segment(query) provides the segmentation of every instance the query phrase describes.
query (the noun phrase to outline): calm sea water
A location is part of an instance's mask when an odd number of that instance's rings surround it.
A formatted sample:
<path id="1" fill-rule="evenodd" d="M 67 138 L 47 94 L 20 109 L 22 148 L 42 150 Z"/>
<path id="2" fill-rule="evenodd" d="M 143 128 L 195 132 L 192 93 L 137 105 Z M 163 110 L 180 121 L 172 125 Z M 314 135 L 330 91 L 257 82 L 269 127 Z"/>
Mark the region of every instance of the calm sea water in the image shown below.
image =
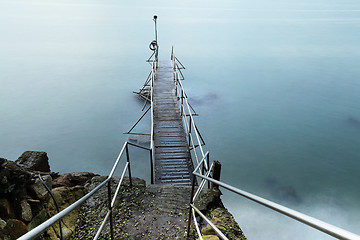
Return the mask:
<path id="1" fill-rule="evenodd" d="M 150 69 L 145 60 L 150 54 L 148 44 L 153 38 L 153 14 L 158 14 L 160 58 L 168 59 L 173 44 L 178 57 L 186 65 L 184 85 L 199 115 L 197 122 L 212 157 L 223 162 L 222 180 L 245 190 L 262 196 L 351 231 L 360 234 L 360 80 L 360 3 L 355 0 L 327 0 L 294 2 L 289 0 L 219 1 L 139 1 L 128 3 L 111 0 L 102 1 L 66 0 L 53 1 L 37 0 L 26 1 L 2 0 L 0 10 L 0 156 L 14 161 L 25 150 L 47 151 L 52 170 L 61 172 L 91 171 L 106 175 L 127 136 L 122 134 L 128 130 L 141 114 L 141 104 L 131 92 L 141 87 Z M 325 235 L 224 191 L 224 202 L 234 215 L 249 239 L 332 239 Z M 135 176 L 149 178 L 148 152 L 130 151 L 135 158 L 132 168 Z M 149 126 L 147 118 L 137 130 L 145 131 Z"/>

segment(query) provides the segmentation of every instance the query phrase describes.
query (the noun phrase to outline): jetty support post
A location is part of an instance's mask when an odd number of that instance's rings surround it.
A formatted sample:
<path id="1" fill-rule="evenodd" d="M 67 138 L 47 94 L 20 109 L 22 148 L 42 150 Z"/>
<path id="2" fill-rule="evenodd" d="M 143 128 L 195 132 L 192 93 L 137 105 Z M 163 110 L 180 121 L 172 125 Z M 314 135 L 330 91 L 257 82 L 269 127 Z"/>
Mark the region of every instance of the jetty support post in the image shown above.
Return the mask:
<path id="1" fill-rule="evenodd" d="M 213 170 L 213 179 L 216 180 L 220 181 L 221 167 L 221 163 L 218 161 L 214 161 Z M 216 189 L 220 188 L 219 187 L 217 184 L 213 183 L 212 182 L 211 189 L 217 188 Z"/>

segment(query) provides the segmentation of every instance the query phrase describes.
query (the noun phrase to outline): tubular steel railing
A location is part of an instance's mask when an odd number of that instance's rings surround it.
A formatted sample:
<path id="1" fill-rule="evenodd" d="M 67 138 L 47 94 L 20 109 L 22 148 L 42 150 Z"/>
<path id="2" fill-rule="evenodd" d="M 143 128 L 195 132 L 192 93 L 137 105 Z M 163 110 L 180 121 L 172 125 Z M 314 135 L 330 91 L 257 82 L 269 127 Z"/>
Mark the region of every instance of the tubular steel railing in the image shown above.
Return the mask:
<path id="1" fill-rule="evenodd" d="M 129 178 L 130 184 L 132 187 L 130 161 L 128 145 L 137 147 L 148 150 L 151 150 L 149 149 L 129 142 L 125 142 L 110 172 L 107 178 L 90 192 L 74 203 L 35 228 L 19 238 L 19 240 L 26 240 L 33 239 L 37 237 L 44 232 L 50 227 L 58 222 L 72 211 L 78 207 L 82 206 L 85 202 L 88 199 L 106 185 L 107 185 L 108 194 L 107 198 L 108 204 L 108 209 L 107 213 L 102 222 L 94 238 L 92 239 L 97 239 L 101 234 L 102 230 L 106 224 L 109 219 L 110 227 L 111 239 L 114 239 L 113 228 L 112 210 L 114 206 L 122 183 L 127 170 Z M 124 154 L 125 151 L 126 157 L 126 162 L 121 175 L 120 180 L 117 186 L 113 197 L 112 197 L 110 181 L 114 174 L 117 168 L 121 158 Z"/>
<path id="2" fill-rule="evenodd" d="M 182 75 L 181 69 L 186 69 L 176 57 L 174 53 L 174 49 L 172 48 L 171 56 L 172 64 L 174 71 L 174 79 L 176 86 L 176 91 L 179 103 L 180 113 L 182 117 L 185 130 L 188 137 L 188 143 L 189 149 L 193 151 L 194 159 L 198 165 L 200 160 L 205 157 L 203 146 L 205 143 L 198 129 L 194 120 L 194 116 L 198 116 L 189 102 L 183 86 L 180 80 L 184 80 L 183 73 Z M 205 160 L 202 172 L 203 170 L 208 170 L 209 162 Z M 209 160 L 208 152 L 207 157 Z"/>

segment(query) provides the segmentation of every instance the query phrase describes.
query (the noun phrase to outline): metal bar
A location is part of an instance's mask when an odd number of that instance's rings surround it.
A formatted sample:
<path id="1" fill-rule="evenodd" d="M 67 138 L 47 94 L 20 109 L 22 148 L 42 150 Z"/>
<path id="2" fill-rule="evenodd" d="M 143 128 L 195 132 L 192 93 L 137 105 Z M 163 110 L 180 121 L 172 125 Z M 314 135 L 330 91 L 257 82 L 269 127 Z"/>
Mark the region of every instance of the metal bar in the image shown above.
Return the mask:
<path id="1" fill-rule="evenodd" d="M 190 109 L 191 108 L 194 113 L 191 115 L 195 116 L 199 116 L 198 115 L 195 110 L 189 102 Z"/>
<path id="2" fill-rule="evenodd" d="M 115 170 L 122 155 L 124 150 L 128 143 L 126 142 L 125 142 L 120 152 L 114 165 L 113 166 L 113 167 L 108 177 L 109 180 L 113 175 Z"/>
<path id="3" fill-rule="evenodd" d="M 207 181 L 204 179 L 203 178 L 196 192 L 193 197 L 193 202 L 195 202 L 200 193 L 203 189 L 206 182 L 210 182 L 208 181 Z M 209 176 L 211 172 L 212 171 L 208 171 L 205 176 Z M 213 165 L 212 163 L 212 165 L 211 168 Z"/>
<path id="4" fill-rule="evenodd" d="M 189 136 L 188 144 L 190 147 L 191 138 L 190 140 L 191 133 L 192 127 L 191 129 L 192 124 L 190 123 L 192 123 L 192 119 L 190 115 L 189 122 L 190 122 L 189 127 L 189 132 L 188 130 Z M 193 146 L 195 146 L 194 143 Z"/>
<path id="5" fill-rule="evenodd" d="M 149 107 L 142 115 L 130 129 L 127 133 L 130 133 L 141 120 L 146 114 L 150 109 L 151 107 L 150 105 Z"/>
<path id="6" fill-rule="evenodd" d="M 200 240 L 203 240 L 203 238 L 201 234 L 201 232 L 199 228 L 195 214 L 195 210 L 191 208 L 190 208 L 192 212 L 192 215 L 194 220 L 194 224 L 198 235 Z"/>
<path id="7" fill-rule="evenodd" d="M 207 157 L 207 161 L 208 171 L 211 171 L 213 167 L 213 163 L 210 167 L 210 159 L 208 151 L 206 155 Z M 208 184 L 208 189 L 210 189 L 210 182 L 208 181 L 207 180 Z"/>
<path id="8" fill-rule="evenodd" d="M 130 160 L 128 146 L 127 144 L 126 146 L 126 150 L 127 164 L 128 162 L 127 168 L 128 166 L 129 180 L 130 186 L 132 186 L 132 179 L 131 175 Z"/>
<path id="9" fill-rule="evenodd" d="M 152 69 L 151 88 L 151 139 L 150 143 L 151 155 L 152 166 L 151 167 L 152 171 L 151 182 L 154 183 L 155 181 L 155 172 L 153 171 L 155 167 L 154 144 L 154 120 L 153 99 L 153 90 L 156 73 L 155 71 L 156 69 L 155 65 L 157 64 L 155 63 L 153 63 Z"/>
<path id="10" fill-rule="evenodd" d="M 146 135 L 150 136 L 152 134 L 148 133 L 125 133 L 123 134 L 136 135 Z M 130 145 L 130 142 L 129 143 Z"/>
<path id="11" fill-rule="evenodd" d="M 199 159 L 197 155 L 197 153 L 193 139 L 191 132 L 189 135 L 191 138 L 191 142 L 194 150 L 193 153 L 194 153 L 197 164 L 199 164 Z"/>
<path id="12" fill-rule="evenodd" d="M 123 172 L 120 179 L 116 189 L 115 193 L 111 202 L 111 208 L 113 208 L 117 197 L 119 191 L 124 177 L 128 166 L 130 164 L 127 162 L 123 170 Z"/>
<path id="13" fill-rule="evenodd" d="M 141 93 L 133 92 L 133 93 L 137 94 L 142 98 L 145 100 L 150 102 L 150 99 L 149 99 L 142 94 Z"/>
<path id="14" fill-rule="evenodd" d="M 193 175 L 192 182 L 192 186 L 190 198 L 190 204 L 193 204 L 193 199 L 195 188 L 195 178 Z M 188 225 L 187 234 L 188 239 L 190 235 L 191 217 L 192 209 L 190 207 L 189 212 Z M 194 221 L 196 221 L 195 219 Z"/>
<path id="15" fill-rule="evenodd" d="M 184 70 L 185 68 L 183 64 L 182 64 L 176 56 L 174 56 L 175 60 L 177 60 L 177 62 L 181 65 Z"/>
<path id="16" fill-rule="evenodd" d="M 110 211 L 108 211 L 104 219 L 97 232 L 93 240 L 97 240 L 99 237 L 101 233 L 103 228 L 104 228 L 106 222 L 109 217 L 110 213 Z"/>
<path id="17" fill-rule="evenodd" d="M 112 205 L 111 188 L 111 181 L 109 181 L 108 184 L 108 211 L 110 214 L 110 228 L 111 240 L 114 240 L 113 223 L 112 209 Z"/>
<path id="18" fill-rule="evenodd" d="M 154 184 L 154 180 L 152 176 L 154 175 L 153 159 L 152 153 L 152 149 L 150 149 L 150 161 L 151 175 L 151 184 Z"/>
<path id="19" fill-rule="evenodd" d="M 188 101 L 187 102 L 187 97 L 185 97 L 185 102 L 188 109 L 188 113 L 189 112 L 191 116 L 190 117 L 192 120 L 192 124 L 195 129 L 192 113 L 191 115 L 191 112 Z M 204 155 L 204 153 L 201 145 L 200 142 L 199 136 L 197 131 L 195 131 L 198 143 L 199 143 L 200 150 L 202 154 L 203 157 Z M 182 84 L 179 80 L 178 82 L 181 87 L 183 92 L 184 91 L 185 92 L 183 88 Z"/>
<path id="20" fill-rule="evenodd" d="M 142 89 L 140 89 L 139 93 L 141 93 L 148 84 L 150 80 L 150 77 L 152 72 L 150 71 L 149 75 L 148 76 L 145 81 L 144 85 L 143 85 Z"/>
<path id="21" fill-rule="evenodd" d="M 196 172 L 199 168 L 201 163 L 203 163 L 204 159 L 205 161 L 206 156 L 210 155 L 209 154 L 208 150 L 205 154 L 205 155 L 202 159 L 198 164 L 194 171 L 192 172 Z"/>
<path id="22" fill-rule="evenodd" d="M 203 145 L 206 145 L 204 140 L 199 130 L 198 129 L 196 123 L 195 125 L 196 131 L 197 131 L 201 140 Z"/>
<path id="23" fill-rule="evenodd" d="M 257 203 L 276 211 L 280 213 L 296 220 L 312 227 L 327 234 L 339 239 L 360 240 L 360 236 L 322 221 L 291 209 L 281 205 L 252 194 L 211 178 L 202 175 L 195 172 L 193 174 L 201 178 L 205 179 L 225 188 L 235 193 L 251 200 Z"/>
<path id="24" fill-rule="evenodd" d="M 50 227 L 68 214 L 76 208 L 78 207 L 102 187 L 109 181 L 109 178 L 108 178 L 100 184 L 90 192 L 80 199 L 59 213 L 52 217 L 35 228 L 29 232 L 17 239 L 20 240 L 27 240 L 32 239 L 38 236 L 45 231 Z"/>
<path id="25" fill-rule="evenodd" d="M 192 204 L 190 204 L 191 208 L 193 208 L 200 216 L 201 217 L 207 222 L 220 238 L 224 240 L 228 240 L 228 238 L 213 224 L 203 213 Z"/>

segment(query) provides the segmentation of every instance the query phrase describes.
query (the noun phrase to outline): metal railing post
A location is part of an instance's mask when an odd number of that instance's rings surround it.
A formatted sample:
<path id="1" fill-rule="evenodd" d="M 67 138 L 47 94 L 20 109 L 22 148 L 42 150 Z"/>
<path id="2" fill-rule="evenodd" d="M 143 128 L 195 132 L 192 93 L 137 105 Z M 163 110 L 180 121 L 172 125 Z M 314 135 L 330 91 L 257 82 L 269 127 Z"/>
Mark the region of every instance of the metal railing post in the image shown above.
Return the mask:
<path id="1" fill-rule="evenodd" d="M 154 184 L 154 177 L 152 176 L 154 176 L 153 161 L 152 153 L 152 149 L 150 149 L 150 160 L 151 174 L 151 184 Z"/>
<path id="2" fill-rule="evenodd" d="M 183 105 L 184 93 L 182 89 L 181 90 L 181 115 L 182 117 L 184 113 L 184 109 L 183 111 L 184 108 Z"/>
<path id="3" fill-rule="evenodd" d="M 131 175 L 130 160 L 129 155 L 128 144 L 126 144 L 126 151 L 127 161 L 129 164 L 128 163 L 128 168 L 129 178 L 130 186 L 132 186 L 132 179 Z"/>
<path id="4" fill-rule="evenodd" d="M 189 127 L 188 131 L 189 137 L 188 144 L 190 147 L 191 143 L 191 138 L 190 134 L 191 136 L 191 132 L 192 126 L 191 128 L 192 124 L 191 125 L 192 121 L 191 123 L 192 119 L 193 118 L 189 117 Z M 195 145 L 193 146 L 194 148 L 194 152 L 195 150 Z"/>
<path id="5" fill-rule="evenodd" d="M 108 210 L 110 213 L 110 226 L 111 240 L 114 240 L 113 223 L 112 209 L 111 198 L 111 179 L 108 183 Z"/>
<path id="6" fill-rule="evenodd" d="M 190 202 L 189 207 L 190 205 L 189 212 L 188 224 L 187 233 L 187 237 L 189 240 L 190 234 L 191 222 L 192 216 L 191 218 L 192 209 L 191 205 L 193 204 L 193 196 L 194 196 L 196 176 L 194 174 L 192 177 L 192 187 L 191 191 Z"/>
<path id="7" fill-rule="evenodd" d="M 207 171 L 211 170 L 210 169 L 210 161 L 209 152 L 207 152 Z M 210 189 L 210 181 L 206 181 L 208 182 L 208 189 Z"/>

